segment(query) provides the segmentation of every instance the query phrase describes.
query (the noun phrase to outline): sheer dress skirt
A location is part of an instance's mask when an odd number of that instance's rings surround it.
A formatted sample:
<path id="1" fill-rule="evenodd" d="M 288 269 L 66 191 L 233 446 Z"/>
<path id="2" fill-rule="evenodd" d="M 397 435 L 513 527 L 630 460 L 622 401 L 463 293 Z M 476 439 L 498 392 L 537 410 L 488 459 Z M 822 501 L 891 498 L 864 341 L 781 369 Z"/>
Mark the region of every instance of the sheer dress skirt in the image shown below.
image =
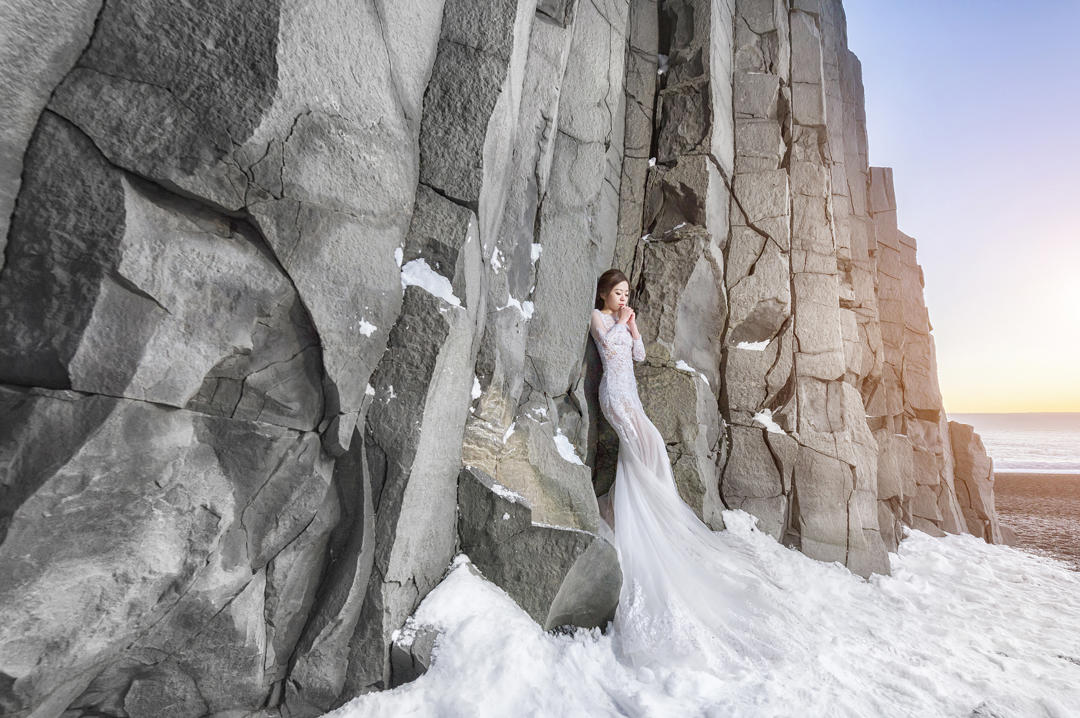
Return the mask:
<path id="1" fill-rule="evenodd" d="M 752 584 L 750 578 L 759 572 L 754 570 L 752 552 L 721 532 L 713 532 L 679 496 L 664 438 L 646 415 L 638 395 L 632 361 L 639 354 L 628 332 L 621 332 L 594 309 L 594 332 L 606 371 L 599 387 L 600 410 L 620 438 L 613 492 L 614 534 L 624 580 L 614 622 L 614 641 L 622 659 L 633 665 L 689 666 L 713 670 L 729 670 L 782 658 L 779 648 L 757 639 L 754 623 L 771 619 L 762 608 L 762 586 Z"/>

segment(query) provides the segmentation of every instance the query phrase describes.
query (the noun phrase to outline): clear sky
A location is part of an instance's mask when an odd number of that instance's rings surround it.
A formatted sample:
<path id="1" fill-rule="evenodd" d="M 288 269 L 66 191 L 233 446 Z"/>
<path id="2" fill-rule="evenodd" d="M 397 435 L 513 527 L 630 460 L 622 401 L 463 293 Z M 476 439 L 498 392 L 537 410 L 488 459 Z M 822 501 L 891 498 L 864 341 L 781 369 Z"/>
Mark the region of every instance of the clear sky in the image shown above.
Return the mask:
<path id="1" fill-rule="evenodd" d="M 940 380 L 946 412 L 1080 411 L 1080 62 L 1080 0 L 985 1 L 961 0 L 845 0 L 849 46 L 861 59 L 866 98 L 870 165 L 893 167 L 900 229 L 915 238 L 925 279 L 925 295 L 936 344 Z"/>

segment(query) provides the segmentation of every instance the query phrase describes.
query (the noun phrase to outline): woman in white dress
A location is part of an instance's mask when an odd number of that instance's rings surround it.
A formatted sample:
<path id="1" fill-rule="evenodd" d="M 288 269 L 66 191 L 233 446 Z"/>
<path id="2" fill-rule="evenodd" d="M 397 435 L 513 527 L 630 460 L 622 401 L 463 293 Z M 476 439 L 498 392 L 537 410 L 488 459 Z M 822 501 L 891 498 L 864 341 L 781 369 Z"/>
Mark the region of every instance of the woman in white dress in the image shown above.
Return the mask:
<path id="1" fill-rule="evenodd" d="M 612 504 L 616 545 L 624 578 L 614 622 L 614 640 L 622 659 L 633 665 L 683 665 L 721 671 L 779 656 L 778 647 L 757 640 L 761 621 L 771 620 L 761 606 L 760 571 L 751 565 L 751 554 L 721 532 L 713 532 L 679 496 L 663 437 L 644 412 L 636 386 L 633 362 L 645 360 L 645 349 L 636 324 L 635 312 L 629 305 L 629 283 L 623 272 L 612 268 L 599 277 L 590 330 L 601 357 L 604 373 L 598 389 L 601 412 L 620 437 Z"/>

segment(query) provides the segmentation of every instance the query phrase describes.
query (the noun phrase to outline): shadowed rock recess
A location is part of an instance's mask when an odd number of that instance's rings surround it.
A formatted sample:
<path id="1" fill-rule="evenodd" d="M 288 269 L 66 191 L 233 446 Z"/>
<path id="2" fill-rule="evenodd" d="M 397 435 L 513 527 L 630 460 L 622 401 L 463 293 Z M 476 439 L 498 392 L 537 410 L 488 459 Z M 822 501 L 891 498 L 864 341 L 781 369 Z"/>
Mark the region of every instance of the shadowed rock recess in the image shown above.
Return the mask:
<path id="1" fill-rule="evenodd" d="M 461 550 L 545 627 L 603 625 L 614 610 L 622 574 L 596 500 L 613 482 L 617 440 L 597 409 L 598 358 L 587 333 L 597 275 L 615 265 L 630 276 L 649 358 L 636 367 L 646 409 L 664 435 L 682 497 L 718 530 L 723 508 L 745 508 L 777 540 L 864 576 L 885 571 L 906 525 L 932 533 L 969 532 L 996 543 L 1009 535 L 994 513 L 992 464 L 973 429 L 945 417 L 915 240 L 898 230 L 891 170 L 869 166 L 859 60 L 848 50 L 840 0 L 367 0 L 363 2 L 102 0 L 16 1 L 0 6 L 0 97 L 8 115 L 0 135 L 0 713 L 6 716 L 317 716 L 356 695 L 411 679 L 428 665 L 434 634 L 406 621 Z"/>

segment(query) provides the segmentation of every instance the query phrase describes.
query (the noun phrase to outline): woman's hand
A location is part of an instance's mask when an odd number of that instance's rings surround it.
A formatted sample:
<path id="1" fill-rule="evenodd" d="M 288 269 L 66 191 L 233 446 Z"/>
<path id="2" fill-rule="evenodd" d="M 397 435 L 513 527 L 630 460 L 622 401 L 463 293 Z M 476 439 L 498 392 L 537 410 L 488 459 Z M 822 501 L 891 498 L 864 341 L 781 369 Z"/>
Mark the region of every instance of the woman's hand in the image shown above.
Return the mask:
<path id="1" fill-rule="evenodd" d="M 626 323 L 632 337 L 636 339 L 640 337 L 639 331 L 636 325 L 636 311 L 627 306 L 620 309 L 620 321 L 625 315 L 626 319 Z"/>
<path id="2" fill-rule="evenodd" d="M 635 313 L 629 306 L 622 306 L 618 312 L 617 321 L 629 324 L 633 320 Z"/>
<path id="3" fill-rule="evenodd" d="M 628 322 L 628 328 L 633 338 L 637 338 L 641 336 L 636 325 L 636 312 L 633 312 Z"/>

